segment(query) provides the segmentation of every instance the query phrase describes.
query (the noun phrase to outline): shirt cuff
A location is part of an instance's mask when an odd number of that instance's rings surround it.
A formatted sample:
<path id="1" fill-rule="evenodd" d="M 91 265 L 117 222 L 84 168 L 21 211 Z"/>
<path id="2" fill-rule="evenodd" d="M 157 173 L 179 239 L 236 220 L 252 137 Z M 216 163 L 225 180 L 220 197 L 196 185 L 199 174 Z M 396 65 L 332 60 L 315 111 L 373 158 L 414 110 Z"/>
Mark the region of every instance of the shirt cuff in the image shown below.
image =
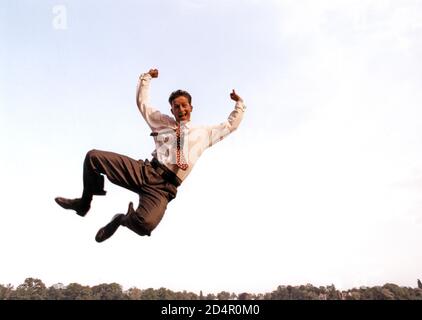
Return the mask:
<path id="1" fill-rule="evenodd" d="M 152 79 L 152 76 L 148 73 L 144 73 L 140 75 L 139 79 L 142 80 L 146 80 L 148 81 Z"/>
<path id="2" fill-rule="evenodd" d="M 237 101 L 235 107 L 237 109 L 242 109 L 240 110 L 245 111 L 247 108 L 243 101 Z"/>

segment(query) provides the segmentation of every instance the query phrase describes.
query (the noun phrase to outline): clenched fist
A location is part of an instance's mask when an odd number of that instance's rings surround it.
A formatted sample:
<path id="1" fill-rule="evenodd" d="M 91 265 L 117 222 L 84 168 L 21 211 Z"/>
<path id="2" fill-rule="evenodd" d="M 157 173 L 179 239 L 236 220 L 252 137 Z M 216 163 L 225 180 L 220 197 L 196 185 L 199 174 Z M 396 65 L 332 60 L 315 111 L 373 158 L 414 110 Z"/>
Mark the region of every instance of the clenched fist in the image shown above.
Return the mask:
<path id="1" fill-rule="evenodd" d="M 237 94 L 234 89 L 233 89 L 231 93 L 230 94 L 231 99 L 237 102 L 239 101 L 243 101 L 241 97 L 238 95 Z"/>
<path id="2" fill-rule="evenodd" d="M 157 78 L 159 73 L 158 70 L 159 69 L 150 69 L 148 73 L 150 74 L 152 78 Z"/>

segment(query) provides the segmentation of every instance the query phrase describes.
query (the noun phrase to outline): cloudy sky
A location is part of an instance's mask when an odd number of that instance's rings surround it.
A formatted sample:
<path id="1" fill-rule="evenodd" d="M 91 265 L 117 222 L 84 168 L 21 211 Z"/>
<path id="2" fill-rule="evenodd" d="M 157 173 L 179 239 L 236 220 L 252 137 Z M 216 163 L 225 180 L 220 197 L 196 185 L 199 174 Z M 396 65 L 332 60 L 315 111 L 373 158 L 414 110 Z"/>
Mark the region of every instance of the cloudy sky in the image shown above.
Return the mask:
<path id="1" fill-rule="evenodd" d="M 21 284 L 26 277 L 38 277 L 48 284 L 77 282 L 88 285 L 115 281 L 127 288 L 134 286 L 210 292 L 267 292 L 281 285 L 335 285 L 339 288 L 382 285 L 387 282 L 414 287 L 422 274 L 422 161 L 422 0 L 317 0 L 256 0 L 66 1 L 1 0 L 0 5 L 0 127 L 1 159 L 0 244 L 1 248 L 0 283 Z M 154 146 L 148 128 L 136 108 L 135 95 L 138 76 L 152 67 L 160 69 L 160 77 L 151 83 L 151 102 L 163 112 L 169 112 L 168 94 L 179 87 L 193 94 L 193 123 L 212 124 L 223 122 L 234 106 L 228 95 L 234 87 L 249 107 L 237 132 L 205 152 L 169 206 L 164 218 L 150 238 L 140 237 L 123 227 L 105 243 L 97 244 L 93 236 L 116 212 L 125 212 L 129 201 L 137 202 L 137 195 L 106 182 L 107 197 L 96 197 L 90 212 L 84 219 L 55 205 L 54 196 L 78 197 L 82 189 L 82 162 L 86 152 L 94 148 L 118 152 L 139 159 L 149 158 Z"/>

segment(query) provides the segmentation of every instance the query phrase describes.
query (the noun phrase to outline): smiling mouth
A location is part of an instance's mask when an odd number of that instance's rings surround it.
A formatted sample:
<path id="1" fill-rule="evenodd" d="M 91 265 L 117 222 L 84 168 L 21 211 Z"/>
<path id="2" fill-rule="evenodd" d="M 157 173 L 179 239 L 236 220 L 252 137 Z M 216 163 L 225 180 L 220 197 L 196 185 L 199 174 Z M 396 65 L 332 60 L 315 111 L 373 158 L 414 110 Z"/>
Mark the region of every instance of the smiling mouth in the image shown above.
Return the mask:
<path id="1" fill-rule="evenodd" d="M 180 113 L 177 115 L 181 118 L 186 116 L 188 114 L 186 113 Z"/>

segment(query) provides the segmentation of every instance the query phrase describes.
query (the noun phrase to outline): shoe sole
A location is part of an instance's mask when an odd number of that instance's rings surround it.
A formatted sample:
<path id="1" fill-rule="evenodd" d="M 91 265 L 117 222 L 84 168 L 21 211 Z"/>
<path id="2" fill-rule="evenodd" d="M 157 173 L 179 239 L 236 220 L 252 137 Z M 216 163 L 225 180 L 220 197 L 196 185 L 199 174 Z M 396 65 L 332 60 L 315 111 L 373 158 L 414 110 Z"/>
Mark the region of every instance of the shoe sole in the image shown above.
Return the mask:
<path id="1" fill-rule="evenodd" d="M 120 221 L 116 221 L 118 217 L 123 216 L 123 214 L 116 214 L 108 224 L 100 229 L 97 233 L 95 237 L 95 240 L 100 243 L 110 238 L 117 230 L 120 226 Z"/>
<path id="2" fill-rule="evenodd" d="M 90 208 L 88 208 L 88 210 L 84 211 L 78 211 L 75 209 L 65 204 L 60 202 L 62 198 L 61 197 L 57 197 L 54 199 L 57 204 L 61 207 L 68 210 L 74 210 L 78 216 L 84 217 L 87 213 L 88 212 Z"/>

